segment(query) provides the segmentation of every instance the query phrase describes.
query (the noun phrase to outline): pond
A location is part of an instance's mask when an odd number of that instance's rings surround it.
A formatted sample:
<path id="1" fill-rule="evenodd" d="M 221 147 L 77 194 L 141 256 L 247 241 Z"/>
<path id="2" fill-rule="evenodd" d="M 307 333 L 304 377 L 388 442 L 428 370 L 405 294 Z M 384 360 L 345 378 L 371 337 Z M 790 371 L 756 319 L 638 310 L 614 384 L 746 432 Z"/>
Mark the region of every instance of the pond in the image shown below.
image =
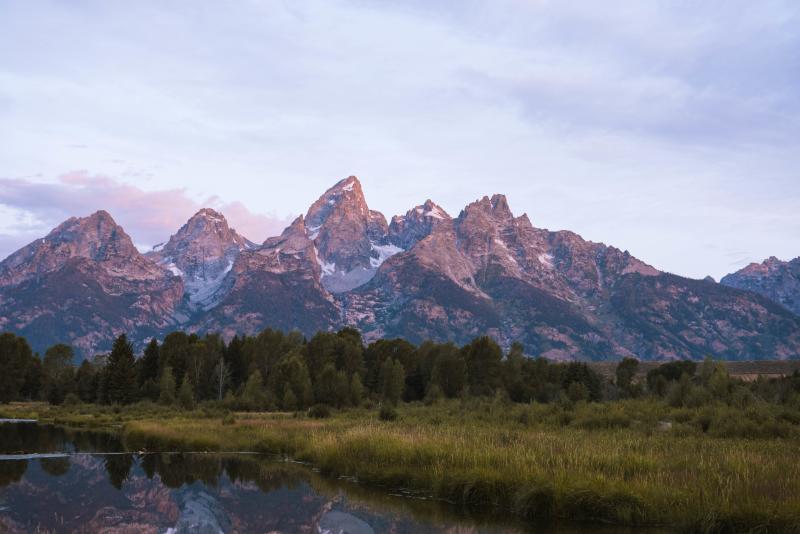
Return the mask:
<path id="1" fill-rule="evenodd" d="M 80 431 L 28 421 L 0 421 L 0 532 L 47 532 L 204 533 L 235 532 L 364 534 L 369 533 L 482 533 L 535 531 L 559 533 L 600 532 L 628 532 L 624 530 L 577 525 L 532 527 L 496 516 L 477 517 L 446 503 L 422 499 L 397 490 L 364 487 L 352 481 L 325 477 L 310 467 L 271 456 L 242 453 L 128 452 L 114 433 Z"/>

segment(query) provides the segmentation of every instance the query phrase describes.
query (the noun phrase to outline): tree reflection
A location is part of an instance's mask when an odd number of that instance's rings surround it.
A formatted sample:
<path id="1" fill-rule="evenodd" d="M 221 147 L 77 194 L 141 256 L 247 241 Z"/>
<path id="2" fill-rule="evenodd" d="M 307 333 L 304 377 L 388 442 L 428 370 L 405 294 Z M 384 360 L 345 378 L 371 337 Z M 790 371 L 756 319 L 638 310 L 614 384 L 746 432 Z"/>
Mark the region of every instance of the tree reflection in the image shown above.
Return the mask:
<path id="1" fill-rule="evenodd" d="M 27 470 L 28 464 L 28 460 L 7 460 L 3 461 L 0 461 L 0 488 L 17 482 L 21 480 Z"/>
<path id="2" fill-rule="evenodd" d="M 104 457 L 104 462 L 105 468 L 108 474 L 110 483 L 117 489 L 121 489 L 123 484 L 128 478 L 133 462 L 133 455 L 129 454 L 112 454 Z"/>
<path id="3" fill-rule="evenodd" d="M 57 458 L 42 458 L 39 460 L 42 470 L 52 476 L 58 477 L 66 474 L 69 470 L 71 466 L 71 460 L 67 457 L 59 457 Z"/>

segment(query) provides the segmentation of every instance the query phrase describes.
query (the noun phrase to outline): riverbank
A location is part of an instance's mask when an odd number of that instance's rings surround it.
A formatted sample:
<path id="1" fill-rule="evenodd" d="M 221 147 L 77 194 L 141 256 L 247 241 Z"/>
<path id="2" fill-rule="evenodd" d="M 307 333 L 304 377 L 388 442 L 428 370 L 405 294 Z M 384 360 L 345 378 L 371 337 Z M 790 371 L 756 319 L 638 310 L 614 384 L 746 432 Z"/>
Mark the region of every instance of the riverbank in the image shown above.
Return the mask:
<path id="1" fill-rule="evenodd" d="M 496 509 L 533 521 L 562 518 L 626 525 L 668 525 L 686 531 L 730 532 L 751 530 L 800 533 L 800 465 L 796 460 L 800 440 L 791 426 L 751 438 L 724 436 L 709 411 L 678 410 L 645 401 L 626 401 L 599 406 L 583 404 L 567 407 L 548 405 L 519 406 L 490 401 L 465 403 L 454 401 L 430 405 L 401 405 L 397 421 L 378 421 L 375 409 L 360 409 L 337 413 L 326 419 L 310 419 L 301 414 L 246 414 L 224 415 L 207 409 L 184 413 L 151 405 L 128 408 L 18 406 L 0 410 L 4 417 L 31 417 L 84 426 L 120 426 L 125 443 L 131 449 L 241 451 L 280 453 L 318 467 L 323 473 L 356 478 L 361 483 L 404 489 L 450 501 L 472 510 Z M 709 428 L 702 429 L 703 418 L 713 418 Z"/>

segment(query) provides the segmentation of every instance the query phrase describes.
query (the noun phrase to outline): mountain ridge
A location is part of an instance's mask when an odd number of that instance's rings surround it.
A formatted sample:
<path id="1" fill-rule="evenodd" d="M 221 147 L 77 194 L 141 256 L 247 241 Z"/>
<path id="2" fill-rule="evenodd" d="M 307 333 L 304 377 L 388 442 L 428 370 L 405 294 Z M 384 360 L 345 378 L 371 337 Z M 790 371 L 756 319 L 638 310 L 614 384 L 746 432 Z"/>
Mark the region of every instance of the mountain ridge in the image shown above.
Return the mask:
<path id="1" fill-rule="evenodd" d="M 42 239 L 36 240 L 0 262 L 0 327 L 40 339 L 70 342 L 87 354 L 106 349 L 113 335 L 127 330 L 137 342 L 179 328 L 197 332 L 254 333 L 264 328 L 298 329 L 306 334 L 349 326 L 359 327 L 368 342 L 383 337 L 462 342 L 487 333 L 506 346 L 520 340 L 529 354 L 558 359 L 613 359 L 630 356 L 648 359 L 701 358 L 707 354 L 732 359 L 800 356 L 800 317 L 750 291 L 664 273 L 619 248 L 589 241 L 572 232 L 535 228 L 526 214 L 514 216 L 504 195 L 485 196 L 465 206 L 455 219 L 430 199 L 387 222 L 383 214 L 369 208 L 359 180 L 352 175 L 334 184 L 280 234 L 256 245 L 235 232 L 222 214 L 206 207 L 193 215 L 168 241 L 141 255 L 123 229 L 103 210 L 84 218 L 70 218 Z"/>

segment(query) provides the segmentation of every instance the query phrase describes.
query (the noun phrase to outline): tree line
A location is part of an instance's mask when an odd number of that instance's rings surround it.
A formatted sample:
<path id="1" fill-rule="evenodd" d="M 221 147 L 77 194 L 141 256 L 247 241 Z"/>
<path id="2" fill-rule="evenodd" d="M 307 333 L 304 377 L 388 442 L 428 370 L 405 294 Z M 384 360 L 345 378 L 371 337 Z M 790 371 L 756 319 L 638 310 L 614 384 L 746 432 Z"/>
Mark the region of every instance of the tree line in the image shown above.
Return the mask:
<path id="1" fill-rule="evenodd" d="M 546 359 L 525 357 L 522 344 L 514 343 L 506 353 L 492 338 L 483 335 L 462 346 L 427 341 L 417 346 L 403 339 L 383 339 L 365 344 L 359 332 L 351 327 L 334 332 L 321 332 L 308 339 L 299 333 L 267 329 L 254 336 L 236 336 L 227 343 L 216 333 L 203 336 L 178 331 L 169 334 L 161 341 L 152 338 L 138 358 L 126 335 L 119 335 L 110 352 L 75 364 L 75 354 L 71 346 L 61 343 L 48 348 L 42 357 L 32 352 L 25 338 L 9 333 L 0 334 L 0 401 L 42 400 L 55 404 L 78 402 L 123 405 L 145 400 L 192 409 L 199 402 L 216 401 L 238 410 L 302 410 L 318 404 L 339 408 L 361 405 L 366 399 L 390 404 L 418 401 L 432 402 L 441 398 L 499 396 L 514 402 L 595 402 L 652 395 L 676 406 L 698 406 L 715 400 L 744 405 L 758 397 L 775 403 L 800 405 L 800 375 L 749 384 L 731 378 L 722 363 L 682 361 L 666 363 L 650 371 L 644 379 L 637 378 L 639 361 L 627 357 L 618 364 L 615 377 L 609 381 L 584 362 L 553 362 Z"/>

